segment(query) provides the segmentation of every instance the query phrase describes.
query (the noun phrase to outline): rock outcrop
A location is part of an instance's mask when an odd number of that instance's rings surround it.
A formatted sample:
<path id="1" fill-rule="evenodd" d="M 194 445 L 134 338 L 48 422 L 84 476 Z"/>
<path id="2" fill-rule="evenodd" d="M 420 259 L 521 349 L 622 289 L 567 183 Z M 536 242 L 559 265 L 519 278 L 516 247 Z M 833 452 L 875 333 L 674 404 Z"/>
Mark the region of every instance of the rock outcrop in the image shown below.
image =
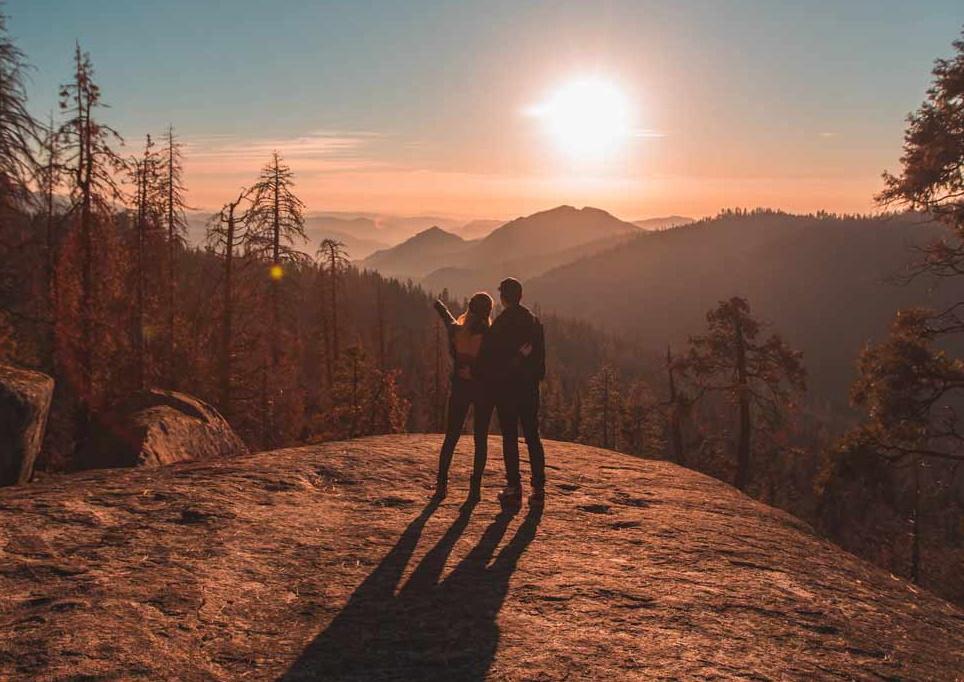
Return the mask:
<path id="1" fill-rule="evenodd" d="M 99 418 L 91 442 L 84 448 L 79 457 L 80 468 L 151 467 L 169 465 L 177 462 L 214 459 L 248 454 L 248 449 L 240 438 L 217 410 L 203 401 L 187 394 L 157 389 L 152 389 L 136 396 L 127 403 L 123 411 L 108 414 Z"/>
<path id="2" fill-rule="evenodd" d="M 54 387 L 54 380 L 46 374 L 0 364 L 0 487 L 26 483 L 30 480 L 35 462 L 42 445 Z"/>
<path id="3" fill-rule="evenodd" d="M 478 506 L 462 505 L 471 459 L 469 441 L 457 450 L 449 500 L 428 503 L 440 436 L 377 437 L 155 469 L 86 472 L 0 493 L 0 679 L 199 679 L 450 680 L 854 679 L 954 680 L 964 669 L 964 611 L 821 540 L 801 521 L 746 497 L 720 482 L 673 465 L 572 444 L 548 442 L 549 494 L 545 509 L 502 510 L 495 501 L 502 466 L 493 458 Z"/>

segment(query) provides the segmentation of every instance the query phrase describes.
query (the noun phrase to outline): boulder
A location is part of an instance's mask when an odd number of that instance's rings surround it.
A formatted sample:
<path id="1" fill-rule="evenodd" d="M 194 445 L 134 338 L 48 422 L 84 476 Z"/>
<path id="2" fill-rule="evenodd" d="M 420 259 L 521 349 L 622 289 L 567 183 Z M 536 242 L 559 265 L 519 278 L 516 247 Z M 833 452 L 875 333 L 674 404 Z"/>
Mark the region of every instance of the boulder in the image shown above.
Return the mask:
<path id="1" fill-rule="evenodd" d="M 157 467 L 184 461 L 205 460 L 248 454 L 248 448 L 218 411 L 200 399 L 183 393 L 158 389 L 153 389 L 136 395 L 125 403 L 121 409 L 99 418 L 91 441 L 79 458 L 81 468 L 143 467 Z"/>
<path id="2" fill-rule="evenodd" d="M 54 380 L 47 374 L 0 364 L 0 486 L 23 484 L 30 480 L 35 462 L 42 444 L 54 388 Z"/>

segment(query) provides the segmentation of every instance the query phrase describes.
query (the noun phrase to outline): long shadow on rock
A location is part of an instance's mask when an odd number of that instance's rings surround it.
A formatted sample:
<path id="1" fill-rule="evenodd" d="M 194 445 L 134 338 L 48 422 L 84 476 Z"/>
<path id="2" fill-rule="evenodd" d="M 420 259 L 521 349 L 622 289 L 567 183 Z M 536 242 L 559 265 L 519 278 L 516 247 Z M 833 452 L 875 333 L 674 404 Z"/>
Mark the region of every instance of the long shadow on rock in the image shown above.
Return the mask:
<path id="1" fill-rule="evenodd" d="M 527 546 L 534 540 L 542 510 L 531 509 L 512 538 L 492 559 L 517 510 L 504 509 L 485 530 L 476 545 L 442 582 L 438 582 L 452 549 L 468 525 L 473 507 L 467 506 L 415 568 L 408 581 L 395 593 L 403 571 L 435 506 L 429 505 L 406 529 L 396 545 L 354 593 L 345 607 L 306 649 L 281 679 L 352 680 L 483 680 L 492 663 L 500 636 L 496 619 L 507 594 L 510 578 Z"/>

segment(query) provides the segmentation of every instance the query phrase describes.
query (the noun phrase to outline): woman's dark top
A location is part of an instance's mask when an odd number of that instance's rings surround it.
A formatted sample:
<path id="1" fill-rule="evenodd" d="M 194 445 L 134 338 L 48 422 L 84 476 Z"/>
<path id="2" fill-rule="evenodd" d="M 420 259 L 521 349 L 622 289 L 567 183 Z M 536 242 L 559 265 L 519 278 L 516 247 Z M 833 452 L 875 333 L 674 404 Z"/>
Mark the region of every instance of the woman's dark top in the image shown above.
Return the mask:
<path id="1" fill-rule="evenodd" d="M 450 354 L 453 360 L 453 367 L 452 380 L 474 381 L 478 379 L 478 361 L 485 332 L 478 332 L 474 333 L 465 326 L 459 324 L 443 302 L 437 300 L 434 306 L 446 327 L 448 335 Z"/>

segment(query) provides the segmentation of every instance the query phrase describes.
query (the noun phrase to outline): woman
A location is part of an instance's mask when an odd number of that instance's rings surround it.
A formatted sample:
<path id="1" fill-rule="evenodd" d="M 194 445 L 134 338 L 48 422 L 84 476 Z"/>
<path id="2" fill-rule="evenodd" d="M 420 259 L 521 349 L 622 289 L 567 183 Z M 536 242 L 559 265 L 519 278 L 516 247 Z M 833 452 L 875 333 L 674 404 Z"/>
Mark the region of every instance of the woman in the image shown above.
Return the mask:
<path id="1" fill-rule="evenodd" d="M 440 453 L 435 498 L 444 498 L 447 492 L 448 473 L 454 450 L 458 442 L 469 407 L 473 406 L 475 452 L 469 499 L 475 501 L 480 500 L 481 482 L 486 463 L 488 429 L 493 407 L 491 402 L 487 399 L 478 375 L 478 361 L 483 339 L 490 326 L 493 300 L 487 293 L 480 292 L 473 295 L 464 314 L 455 319 L 445 305 L 438 299 L 434 304 L 448 331 L 450 353 L 453 360 L 453 368 L 447 408 L 447 421 L 445 438 Z"/>

